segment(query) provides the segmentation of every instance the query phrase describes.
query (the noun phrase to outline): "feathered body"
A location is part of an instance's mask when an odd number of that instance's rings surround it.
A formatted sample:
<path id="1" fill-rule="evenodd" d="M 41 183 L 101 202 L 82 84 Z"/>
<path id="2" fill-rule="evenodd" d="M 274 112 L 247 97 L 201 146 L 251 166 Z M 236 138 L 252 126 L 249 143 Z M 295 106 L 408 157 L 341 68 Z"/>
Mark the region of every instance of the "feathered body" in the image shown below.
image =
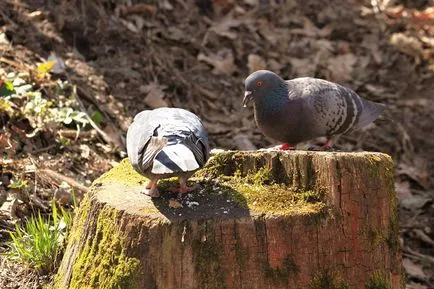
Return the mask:
<path id="1" fill-rule="evenodd" d="M 204 166 L 209 157 L 209 145 L 207 133 L 200 119 L 194 114 L 186 110 L 177 108 L 160 108 L 156 109 L 143 111 L 136 115 L 133 122 L 129 128 L 127 134 L 127 152 L 132 165 L 136 171 L 155 182 L 155 188 L 152 188 L 151 196 L 156 194 L 156 180 L 176 176 L 180 177 L 181 186 L 198 169 Z"/>
<path id="2" fill-rule="evenodd" d="M 292 145 L 319 137 L 324 136 L 330 137 L 334 135 L 343 134 L 355 129 L 360 128 L 374 121 L 384 109 L 384 105 L 365 100 L 356 94 L 353 90 L 325 80 L 307 77 L 298 78 L 286 81 L 270 71 L 261 70 L 251 74 L 246 80 L 246 93 L 244 104 L 252 99 L 254 103 L 254 112 L 256 123 L 263 133 L 269 138 Z"/>

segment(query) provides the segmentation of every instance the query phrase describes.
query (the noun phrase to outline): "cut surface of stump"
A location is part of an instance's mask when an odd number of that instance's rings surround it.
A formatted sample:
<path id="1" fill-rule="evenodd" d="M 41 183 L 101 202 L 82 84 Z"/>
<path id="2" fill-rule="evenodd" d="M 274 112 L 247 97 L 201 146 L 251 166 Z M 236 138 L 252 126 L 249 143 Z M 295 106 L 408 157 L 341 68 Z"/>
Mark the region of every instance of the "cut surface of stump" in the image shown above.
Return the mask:
<path id="1" fill-rule="evenodd" d="M 151 198 L 139 192 L 144 188 L 145 178 L 136 173 L 127 159 L 94 182 L 91 190 L 82 202 L 75 218 L 64 257 L 55 281 L 55 288 L 228 288 L 371 288 L 402 288 L 401 263 L 398 241 L 398 222 L 393 177 L 393 163 L 389 156 L 379 153 L 354 153 L 293 151 L 287 152 L 242 152 L 228 151 L 215 154 L 203 169 L 197 172 L 188 182 L 200 184 L 200 188 L 176 201 L 176 195 L 168 191 L 179 184 L 176 179 L 163 180 L 158 183 L 162 198 Z"/>

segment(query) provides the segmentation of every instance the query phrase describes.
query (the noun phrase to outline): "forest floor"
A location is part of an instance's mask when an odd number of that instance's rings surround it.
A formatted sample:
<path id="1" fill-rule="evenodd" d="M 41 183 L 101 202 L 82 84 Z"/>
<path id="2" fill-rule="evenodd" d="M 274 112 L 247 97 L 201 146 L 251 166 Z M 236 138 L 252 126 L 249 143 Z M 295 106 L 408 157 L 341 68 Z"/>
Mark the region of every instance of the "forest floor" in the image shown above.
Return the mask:
<path id="1" fill-rule="evenodd" d="M 249 73 L 258 69 L 270 69 L 287 79 L 302 76 L 320 77 L 351 87 L 363 97 L 387 104 L 387 110 L 375 123 L 364 129 L 341 137 L 336 144 L 338 149 L 353 151 L 362 150 L 386 152 L 391 155 L 395 161 L 396 190 L 399 201 L 400 233 L 404 266 L 408 275 L 407 289 L 433 288 L 434 284 L 434 132 L 434 3 L 430 0 L 411 1 L 265 0 L 139 1 L 80 1 L 6 0 L 0 2 L 0 95 L 7 91 L 7 83 L 13 82 L 15 89 L 32 89 L 36 92 L 6 102 L 0 97 L 0 240 L 3 244 L 9 237 L 7 232 L 36 210 L 49 211 L 51 199 L 70 205 L 72 190 L 80 197 L 95 178 L 108 170 L 125 157 L 125 133 L 135 114 L 144 109 L 165 106 L 183 107 L 200 115 L 209 132 L 212 147 L 228 149 L 255 149 L 272 145 L 255 126 L 251 109 L 242 109 L 243 81 Z M 0 288 L 38 288 L 49 276 L 40 276 L 1 257 Z M 47 60 L 57 60 L 55 67 L 47 67 Z"/>

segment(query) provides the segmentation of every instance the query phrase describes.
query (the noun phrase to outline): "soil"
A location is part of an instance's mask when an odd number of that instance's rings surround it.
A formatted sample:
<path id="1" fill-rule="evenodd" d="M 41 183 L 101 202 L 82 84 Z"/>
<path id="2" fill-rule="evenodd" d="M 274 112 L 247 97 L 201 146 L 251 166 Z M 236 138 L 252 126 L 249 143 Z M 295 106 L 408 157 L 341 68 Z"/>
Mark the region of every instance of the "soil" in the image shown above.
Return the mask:
<path id="1" fill-rule="evenodd" d="M 46 62 L 51 53 L 66 64 L 64 70 L 34 83 L 44 96 L 55 103 L 59 101 L 53 88 L 57 80 L 68 81 L 76 86 L 77 108 L 91 115 L 97 112 L 103 117 L 95 126 L 87 126 L 77 133 L 74 126 L 47 127 L 30 138 L 25 135 L 34 129 L 32 119 L 10 117 L 0 108 L 0 141 L 5 157 L 0 160 L 0 195 L 6 198 L 0 211 L 0 241 L 8 240 L 7 231 L 36 210 L 49 211 L 49 202 L 53 198 L 68 205 L 71 188 L 80 197 L 93 180 L 118 163 L 125 155 L 125 133 L 135 114 L 144 109 L 162 106 L 183 107 L 199 115 L 208 130 L 212 147 L 227 149 L 257 149 L 275 144 L 263 136 L 254 124 L 252 109 L 242 108 L 243 81 L 250 72 L 264 68 L 272 70 L 287 79 L 303 76 L 319 77 L 351 87 L 364 98 L 387 104 L 387 110 L 375 123 L 362 130 L 341 137 L 336 144 L 336 149 L 352 151 L 364 150 L 385 152 L 393 157 L 396 168 L 396 188 L 400 206 L 400 230 L 405 269 L 408 275 L 407 288 L 432 288 L 434 281 L 434 232 L 432 228 L 434 212 L 433 198 L 434 194 L 434 1 L 382 1 L 246 0 L 242 1 L 224 0 L 105 1 L 8 0 L 0 2 L 0 77 L 14 71 L 35 71 L 38 64 Z M 24 274 L 2 274 L 0 278 L 1 288 L 39 288 L 41 278 L 29 278 Z M 11 180 L 28 179 L 30 197 L 19 197 L 19 192 L 9 187 Z M 69 141 L 67 145 L 58 141 L 60 135 Z M 4 269 L 10 271 L 17 265 L 9 264 Z"/>

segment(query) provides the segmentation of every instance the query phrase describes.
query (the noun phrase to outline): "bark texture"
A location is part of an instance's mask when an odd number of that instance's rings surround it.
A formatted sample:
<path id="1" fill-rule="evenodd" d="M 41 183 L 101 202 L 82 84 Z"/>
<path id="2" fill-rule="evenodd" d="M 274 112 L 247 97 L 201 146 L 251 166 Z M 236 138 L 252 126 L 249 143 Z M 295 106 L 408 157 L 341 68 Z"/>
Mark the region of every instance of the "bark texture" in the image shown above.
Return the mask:
<path id="1" fill-rule="evenodd" d="M 143 178 L 135 173 L 126 160 L 96 181 L 90 192 L 82 202 L 75 218 L 65 255 L 55 281 L 55 288 L 159 288 L 163 289 L 180 288 L 190 289 L 275 288 L 366 288 L 370 289 L 391 288 L 402 288 L 401 259 L 398 242 L 398 221 L 393 176 L 393 164 L 389 156 L 379 153 L 343 153 L 294 151 L 288 152 L 229 152 L 214 155 L 204 170 L 198 172 L 192 180 L 202 185 L 202 190 L 184 198 L 182 208 L 169 207 L 171 195 L 164 192 L 166 185 L 176 184 L 171 181 L 161 183 L 162 198 L 151 199 L 141 193 Z"/>

